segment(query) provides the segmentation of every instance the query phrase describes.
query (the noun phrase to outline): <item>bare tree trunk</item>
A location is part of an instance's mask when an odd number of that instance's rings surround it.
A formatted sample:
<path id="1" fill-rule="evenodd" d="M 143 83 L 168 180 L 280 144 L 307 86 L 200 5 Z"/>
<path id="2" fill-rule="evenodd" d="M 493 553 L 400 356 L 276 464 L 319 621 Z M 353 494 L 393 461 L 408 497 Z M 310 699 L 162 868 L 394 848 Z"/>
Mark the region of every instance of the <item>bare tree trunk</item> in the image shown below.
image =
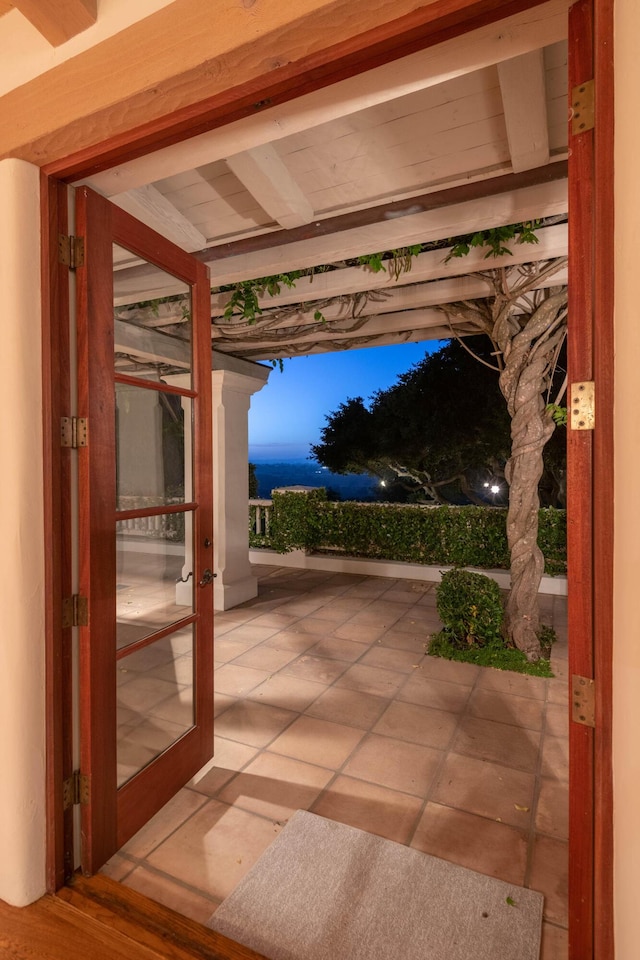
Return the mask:
<path id="1" fill-rule="evenodd" d="M 505 476 L 510 488 L 507 522 L 507 537 L 511 560 L 511 587 L 505 610 L 505 623 L 507 635 L 530 660 L 537 660 L 540 656 L 538 602 L 538 592 L 544 568 L 544 557 L 537 544 L 539 507 L 538 485 L 543 471 L 543 448 L 554 429 L 554 423 L 545 412 L 545 405 L 539 389 L 544 361 L 539 361 L 531 367 L 525 367 L 510 397 L 505 393 L 506 399 L 515 407 L 511 425 L 512 451 L 505 470 Z"/>
<path id="2" fill-rule="evenodd" d="M 505 469 L 505 476 L 510 488 L 507 522 L 507 535 L 511 561 L 511 587 L 506 606 L 505 626 L 507 637 L 531 660 L 539 659 L 541 652 L 539 637 L 538 591 L 544 568 L 544 558 L 537 544 L 539 501 L 538 486 L 543 470 L 543 450 L 556 425 L 546 411 L 545 394 L 551 384 L 557 352 L 566 333 L 567 289 L 563 287 L 552 293 L 530 295 L 541 276 L 550 276 L 563 265 L 564 260 L 556 260 L 523 274 L 519 271 L 496 270 L 482 276 L 494 287 L 494 297 L 481 301 L 448 304 L 439 308 L 447 314 L 453 331 L 453 321 L 463 322 L 487 334 L 495 345 L 501 391 L 506 400 L 511 420 L 511 454 Z M 511 287 L 509 278 L 518 278 Z"/>

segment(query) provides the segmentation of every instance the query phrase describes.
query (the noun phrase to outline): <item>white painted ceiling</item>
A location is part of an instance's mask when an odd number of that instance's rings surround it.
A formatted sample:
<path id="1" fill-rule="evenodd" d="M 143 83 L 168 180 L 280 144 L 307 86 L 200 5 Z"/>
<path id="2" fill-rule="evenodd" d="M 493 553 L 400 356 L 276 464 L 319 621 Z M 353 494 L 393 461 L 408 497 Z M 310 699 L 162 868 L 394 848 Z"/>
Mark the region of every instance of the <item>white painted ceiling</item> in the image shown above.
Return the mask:
<path id="1" fill-rule="evenodd" d="M 563 216 L 567 211 L 567 3 L 553 0 L 546 4 L 310 94 L 104 172 L 82 181 L 210 265 L 212 287 L 296 269 L 335 263 L 337 269 L 300 280 L 295 289 L 262 301 L 263 313 L 255 324 L 222 316 L 228 295 L 212 293 L 213 347 L 251 360 L 445 336 L 442 314 L 433 307 L 439 303 L 483 295 L 487 287 L 467 274 L 486 264 L 479 255 L 446 264 L 443 250 L 423 253 L 399 280 L 351 263 L 358 255 L 444 239 L 502 224 Z M 178 337 L 185 332 L 183 312 L 171 301 L 149 310 L 129 305 L 178 293 L 168 277 L 121 251 L 116 262 L 115 296 L 120 319 Z M 566 225 L 544 227 L 539 245 L 516 250 L 519 259 L 544 258 L 566 254 Z M 319 306 L 324 321 L 313 320 Z"/>

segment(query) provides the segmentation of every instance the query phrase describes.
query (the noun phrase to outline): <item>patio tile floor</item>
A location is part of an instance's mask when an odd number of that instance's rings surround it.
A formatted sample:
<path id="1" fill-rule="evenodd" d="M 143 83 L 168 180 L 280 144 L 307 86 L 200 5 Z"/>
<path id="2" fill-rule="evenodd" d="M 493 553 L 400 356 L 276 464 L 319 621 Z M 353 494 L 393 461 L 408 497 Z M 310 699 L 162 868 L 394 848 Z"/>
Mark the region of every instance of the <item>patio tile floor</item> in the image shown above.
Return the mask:
<path id="1" fill-rule="evenodd" d="M 566 679 L 566 599 L 544 597 L 545 616 L 559 633 L 552 660 L 556 679 L 546 680 L 429 658 L 424 644 L 437 625 L 434 584 L 258 566 L 259 597 L 216 617 L 216 757 L 104 867 L 102 871 L 196 920 L 206 920 L 273 840 L 294 810 L 301 808 L 364 829 L 481 872 L 536 889 L 545 895 L 542 960 L 565 960 L 567 952 L 568 693 Z M 148 689 L 154 694 L 160 678 L 169 680 L 167 663 L 149 671 Z M 130 736 L 131 718 L 123 726 L 123 736 Z"/>

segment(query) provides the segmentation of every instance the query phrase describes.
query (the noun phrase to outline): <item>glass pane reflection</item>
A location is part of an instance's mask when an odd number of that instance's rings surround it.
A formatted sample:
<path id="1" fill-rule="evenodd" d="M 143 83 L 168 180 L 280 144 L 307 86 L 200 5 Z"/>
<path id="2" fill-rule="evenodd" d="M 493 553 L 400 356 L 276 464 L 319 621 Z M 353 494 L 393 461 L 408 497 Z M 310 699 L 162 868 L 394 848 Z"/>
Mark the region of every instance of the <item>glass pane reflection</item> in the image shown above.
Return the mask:
<path id="1" fill-rule="evenodd" d="M 190 615 L 193 611 L 193 581 L 191 560 L 192 554 L 192 513 L 164 514 L 121 521 L 116 524 L 117 569 L 116 591 L 117 647 L 122 648 Z"/>
<path id="2" fill-rule="evenodd" d="M 113 244 L 114 345 L 116 373 L 168 382 L 166 378 L 174 375 L 184 374 L 181 386 L 190 387 L 191 353 L 191 290 L 188 284 L 119 246 Z"/>
<path id="3" fill-rule="evenodd" d="M 188 731 L 194 724 L 193 689 L 193 627 L 188 627 L 132 653 L 117 663 L 117 775 L 119 787 L 137 773 Z"/>
<path id="4" fill-rule="evenodd" d="M 191 442 L 191 399 L 126 383 L 116 383 L 117 489 L 117 510 L 127 510 L 176 503 L 192 499 L 192 469 L 190 460 Z"/>

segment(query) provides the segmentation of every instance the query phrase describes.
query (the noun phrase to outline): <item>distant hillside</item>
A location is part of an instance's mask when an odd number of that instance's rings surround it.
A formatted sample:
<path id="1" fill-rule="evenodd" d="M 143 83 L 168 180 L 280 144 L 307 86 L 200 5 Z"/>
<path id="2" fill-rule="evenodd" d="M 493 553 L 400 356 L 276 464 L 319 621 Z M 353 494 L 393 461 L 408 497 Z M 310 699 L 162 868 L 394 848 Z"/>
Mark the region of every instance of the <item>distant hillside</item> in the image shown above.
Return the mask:
<path id="1" fill-rule="evenodd" d="M 255 463 L 257 477 L 259 488 L 259 497 L 268 499 L 273 489 L 277 487 L 299 485 L 324 487 L 338 495 L 341 500 L 372 500 L 377 499 L 378 480 L 367 475 L 348 474 L 344 475 L 334 474 L 314 461 L 304 460 L 276 461 L 264 461 Z"/>

